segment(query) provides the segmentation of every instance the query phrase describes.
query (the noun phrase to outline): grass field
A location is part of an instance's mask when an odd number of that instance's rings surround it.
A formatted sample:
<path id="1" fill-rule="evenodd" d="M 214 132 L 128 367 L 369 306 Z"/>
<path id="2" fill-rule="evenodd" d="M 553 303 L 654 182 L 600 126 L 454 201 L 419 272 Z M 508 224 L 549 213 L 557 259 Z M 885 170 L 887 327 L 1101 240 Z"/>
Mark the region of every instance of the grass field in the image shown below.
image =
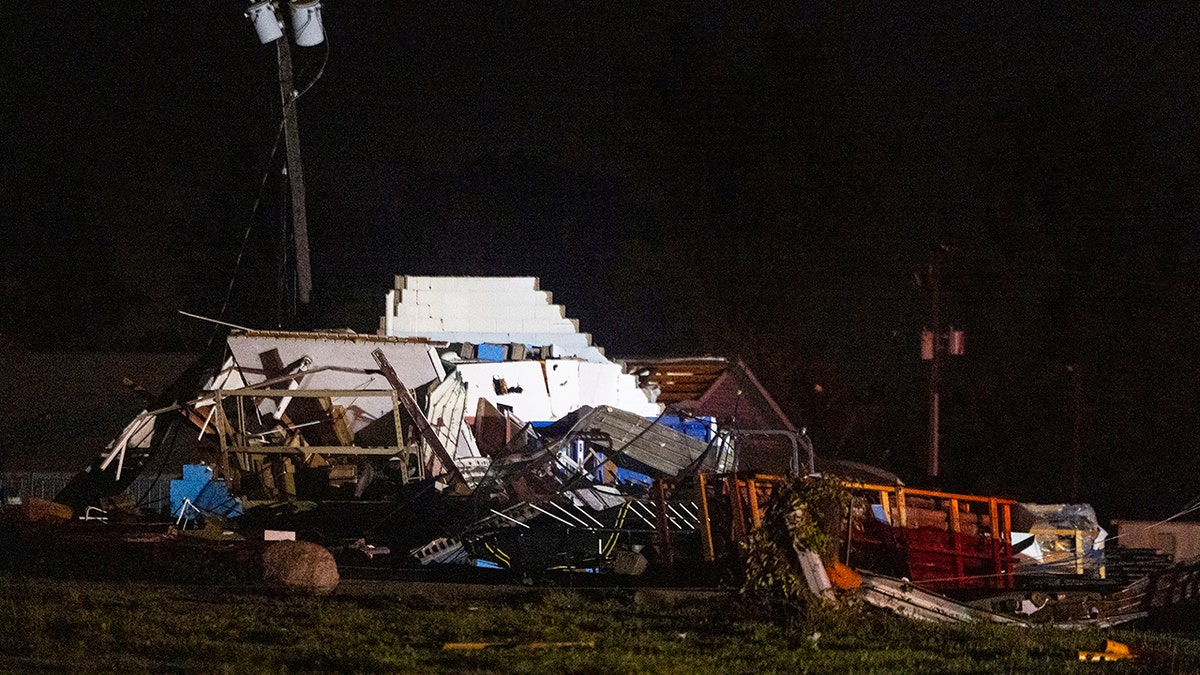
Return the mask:
<path id="1" fill-rule="evenodd" d="M 183 585 L 49 579 L 8 574 L 0 576 L 0 672 L 434 672 L 593 673 L 921 673 L 1200 672 L 1200 637 L 1188 634 L 1121 630 L 1086 632 L 982 626 L 922 625 L 872 611 L 830 612 L 805 620 L 753 606 L 733 594 L 672 594 L 624 591 L 582 592 L 549 589 L 465 591 L 460 587 L 384 582 L 344 582 L 334 594 L 322 597 L 284 596 L 252 586 Z M 1077 651 L 1102 649 L 1106 638 L 1123 641 L 1142 653 L 1136 662 L 1080 663 Z M 490 643 L 481 649 L 446 649 L 446 643 Z"/>

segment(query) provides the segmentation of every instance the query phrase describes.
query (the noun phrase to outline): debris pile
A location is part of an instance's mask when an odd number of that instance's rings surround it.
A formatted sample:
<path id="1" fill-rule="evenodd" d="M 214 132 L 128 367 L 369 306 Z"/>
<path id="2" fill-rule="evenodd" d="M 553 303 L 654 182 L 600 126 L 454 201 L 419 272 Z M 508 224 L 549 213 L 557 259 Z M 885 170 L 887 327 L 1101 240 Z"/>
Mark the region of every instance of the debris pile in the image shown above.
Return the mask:
<path id="1" fill-rule="evenodd" d="M 526 571 L 571 570 L 633 574 L 672 564 L 677 556 L 711 561 L 732 547 L 727 534 L 733 514 L 717 477 L 748 469 L 800 472 L 803 438 L 744 365 L 716 357 L 611 362 L 534 278 L 396 277 L 377 336 L 336 332 L 231 331 L 221 354 L 178 386 L 134 417 L 100 457 L 59 495 L 59 500 L 80 512 L 90 506 L 112 510 L 118 501 L 161 513 L 167 506 L 121 495 L 138 473 L 182 468 L 183 476 L 172 479 L 168 516 L 182 532 L 213 519 L 253 539 L 256 532 L 289 531 L 343 552 L 367 550 L 347 543 L 362 540 L 392 552 L 393 566 L 459 564 Z M 752 422 L 749 428 L 734 425 L 735 418 Z"/>
<path id="2" fill-rule="evenodd" d="M 499 569 L 525 574 L 567 572 L 686 579 L 692 584 L 721 577 L 747 563 L 744 549 L 773 517 L 821 525 L 819 551 L 811 530 L 801 542 L 792 527 L 779 541 L 793 541 L 763 565 L 777 571 L 790 565 L 816 597 L 831 599 L 842 591 L 910 616 L 948 620 L 1107 625 L 1142 616 L 1147 579 L 1117 588 L 1105 579 L 1104 532 L 1087 505 L 1039 506 L 1006 499 L 912 489 L 887 473 L 847 463 L 851 478 L 819 478 L 811 445 L 742 362 L 715 357 L 609 360 L 534 278 L 409 277 L 399 277 L 387 296 L 379 334 L 234 330 L 220 353 L 197 367 L 130 421 L 109 447 L 58 496 L 61 508 L 40 507 L 38 513 L 97 514 L 95 525 L 165 516 L 172 536 L 209 532 L 210 541 L 276 541 L 268 552 L 318 544 L 335 553 L 341 566 L 392 570 Z M 790 501 L 804 482 L 833 481 L 848 497 L 818 519 Z M 170 481 L 170 503 L 153 503 L 125 491 L 140 473 L 180 470 Z M 337 583 L 336 569 L 311 583 L 315 588 Z M 287 585 L 290 571 L 275 574 Z"/>

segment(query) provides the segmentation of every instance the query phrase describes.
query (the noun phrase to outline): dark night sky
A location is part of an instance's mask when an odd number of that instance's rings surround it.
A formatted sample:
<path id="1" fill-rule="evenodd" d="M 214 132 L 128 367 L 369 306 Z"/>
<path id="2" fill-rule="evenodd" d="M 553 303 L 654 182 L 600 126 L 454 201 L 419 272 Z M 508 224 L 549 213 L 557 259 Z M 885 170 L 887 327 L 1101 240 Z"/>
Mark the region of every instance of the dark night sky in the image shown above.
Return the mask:
<path id="1" fill-rule="evenodd" d="M 1197 404 L 1200 235 L 1196 226 L 1200 4 L 1118 3 L 1097 7 L 886 4 L 583 4 L 326 2 L 329 60 L 323 76 L 298 103 L 316 287 L 314 303 L 293 320 L 279 309 L 281 184 L 271 150 L 279 117 L 273 48 L 260 46 L 234 0 L 91 3 L 74 15 L 64 4 L 8 3 L 1 9 L 0 190 L 0 331 L 32 348 L 51 350 L 198 350 L 209 335 L 205 325 L 177 316 L 177 309 L 218 316 L 248 227 L 249 235 L 226 320 L 253 326 L 345 326 L 373 332 L 394 273 L 535 275 L 611 355 L 712 353 L 743 357 L 794 417 L 810 427 L 819 453 L 882 464 L 919 484 L 924 460 L 926 368 L 918 359 L 917 335 L 929 321 L 927 284 L 917 284 L 937 244 L 945 245 L 943 316 L 967 332 L 968 355 L 947 366 L 943 409 L 945 486 L 1049 502 L 1067 498 L 1072 426 L 1070 365 L 1080 371 L 1085 500 L 1126 514 L 1167 515 L 1200 491 Z M 297 48 L 298 80 L 309 81 L 326 51 Z"/>

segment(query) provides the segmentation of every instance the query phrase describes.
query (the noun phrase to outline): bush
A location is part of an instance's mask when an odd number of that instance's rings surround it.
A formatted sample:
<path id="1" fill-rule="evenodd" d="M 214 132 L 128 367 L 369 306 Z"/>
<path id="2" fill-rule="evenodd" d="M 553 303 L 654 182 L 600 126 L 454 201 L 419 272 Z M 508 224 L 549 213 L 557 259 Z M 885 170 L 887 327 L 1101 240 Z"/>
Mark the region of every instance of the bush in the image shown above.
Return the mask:
<path id="1" fill-rule="evenodd" d="M 760 526 L 754 530 L 741 546 L 745 567 L 745 578 L 741 593 L 769 604 L 781 604 L 793 608 L 811 609 L 815 603 L 799 564 L 797 552 L 802 550 L 816 552 L 824 562 L 830 563 L 835 559 L 837 548 L 836 534 L 850 501 L 850 494 L 841 481 L 831 477 L 815 478 L 801 477 L 789 481 L 771 498 Z"/>

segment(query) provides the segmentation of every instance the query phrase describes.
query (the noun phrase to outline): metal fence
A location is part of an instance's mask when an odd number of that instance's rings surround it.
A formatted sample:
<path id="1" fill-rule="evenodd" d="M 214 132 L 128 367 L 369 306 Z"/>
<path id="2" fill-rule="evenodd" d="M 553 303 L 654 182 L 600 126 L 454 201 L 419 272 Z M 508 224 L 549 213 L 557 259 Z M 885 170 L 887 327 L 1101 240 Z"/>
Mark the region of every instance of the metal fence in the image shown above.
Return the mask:
<path id="1" fill-rule="evenodd" d="M 0 492 L 6 501 L 18 498 L 23 501 L 33 498 L 52 500 L 71 480 L 76 474 L 69 472 L 0 472 Z M 181 477 L 164 475 L 157 477 L 153 475 L 139 475 L 126 491 L 140 504 L 151 511 L 168 512 L 170 508 L 170 481 Z"/>

